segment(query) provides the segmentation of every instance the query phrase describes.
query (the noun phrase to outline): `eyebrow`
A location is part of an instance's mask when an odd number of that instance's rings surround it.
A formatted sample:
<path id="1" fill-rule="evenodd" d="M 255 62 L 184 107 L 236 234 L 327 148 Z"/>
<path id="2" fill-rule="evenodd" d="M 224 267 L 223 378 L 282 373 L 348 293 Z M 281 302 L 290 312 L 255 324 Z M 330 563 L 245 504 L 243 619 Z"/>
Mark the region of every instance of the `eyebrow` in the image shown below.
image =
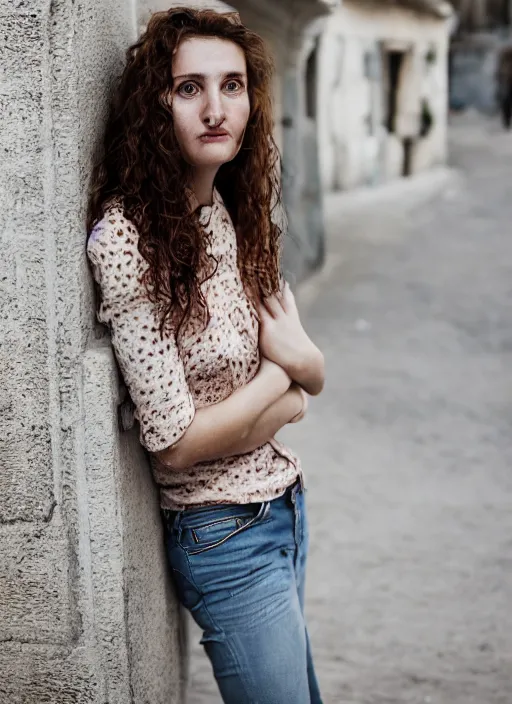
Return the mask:
<path id="1" fill-rule="evenodd" d="M 173 77 L 174 81 L 180 80 L 185 78 L 190 79 L 203 80 L 207 77 L 205 74 L 197 73 L 191 73 Z M 224 78 L 245 78 L 246 74 L 242 72 L 229 72 L 223 75 Z"/>

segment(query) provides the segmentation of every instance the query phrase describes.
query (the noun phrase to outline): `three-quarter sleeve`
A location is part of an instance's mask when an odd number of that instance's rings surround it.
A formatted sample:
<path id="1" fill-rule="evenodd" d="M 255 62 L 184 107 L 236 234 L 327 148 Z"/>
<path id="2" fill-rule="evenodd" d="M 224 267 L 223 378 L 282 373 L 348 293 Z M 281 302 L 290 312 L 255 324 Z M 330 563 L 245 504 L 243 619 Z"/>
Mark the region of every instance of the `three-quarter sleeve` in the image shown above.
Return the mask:
<path id="1" fill-rule="evenodd" d="M 187 383 L 184 369 L 174 337 L 168 336 L 161 339 L 154 305 L 149 299 L 142 281 L 142 276 L 148 265 L 137 249 L 138 235 L 136 228 L 116 207 L 108 210 L 91 232 L 87 244 L 87 254 L 92 266 L 93 275 L 100 288 L 101 300 L 97 316 L 99 321 L 110 326 L 113 347 L 125 383 L 135 406 L 135 416 L 140 424 L 140 443 L 152 453 L 173 445 L 180 439 L 194 418 L 195 408 Z"/>

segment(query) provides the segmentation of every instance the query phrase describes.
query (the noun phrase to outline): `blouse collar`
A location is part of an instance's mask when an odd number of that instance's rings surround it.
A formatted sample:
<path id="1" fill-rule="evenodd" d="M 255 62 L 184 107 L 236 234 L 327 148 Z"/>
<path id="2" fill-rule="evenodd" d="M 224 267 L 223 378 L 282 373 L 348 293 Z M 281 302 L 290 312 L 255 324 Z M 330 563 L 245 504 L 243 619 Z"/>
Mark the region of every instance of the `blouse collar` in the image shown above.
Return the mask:
<path id="1" fill-rule="evenodd" d="M 207 225 L 213 213 L 217 210 L 224 205 L 223 200 L 219 192 L 214 185 L 212 196 L 212 205 L 203 205 L 198 207 L 198 214 L 201 225 Z"/>

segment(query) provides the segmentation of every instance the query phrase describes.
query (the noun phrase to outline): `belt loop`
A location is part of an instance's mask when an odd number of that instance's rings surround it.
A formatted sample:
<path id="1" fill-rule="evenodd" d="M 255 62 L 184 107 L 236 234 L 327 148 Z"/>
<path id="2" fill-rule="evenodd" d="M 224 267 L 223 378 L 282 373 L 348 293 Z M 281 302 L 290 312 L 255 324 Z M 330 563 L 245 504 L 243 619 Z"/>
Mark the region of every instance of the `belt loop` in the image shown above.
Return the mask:
<path id="1" fill-rule="evenodd" d="M 171 529 L 174 534 L 178 536 L 179 530 L 179 525 L 182 513 L 182 511 L 179 511 L 174 514 L 172 521 Z"/>
<path id="2" fill-rule="evenodd" d="M 164 516 L 164 520 L 167 528 L 171 534 L 176 532 L 175 526 L 177 525 L 178 519 L 181 515 L 182 511 L 173 511 L 169 509 L 163 509 L 162 511 Z"/>
<path id="3" fill-rule="evenodd" d="M 267 518 L 271 510 L 271 505 L 270 501 L 265 501 L 262 505 L 256 517 L 258 519 L 259 519 L 263 520 Z"/>
<path id="4" fill-rule="evenodd" d="M 288 491 L 290 492 L 290 496 L 293 492 L 294 496 L 298 491 L 304 491 L 304 485 L 303 478 L 301 474 L 298 474 L 293 484 L 288 487 Z"/>
<path id="5" fill-rule="evenodd" d="M 301 542 L 302 522 L 300 513 L 300 508 L 297 504 L 297 495 L 301 490 L 301 484 L 298 478 L 291 489 L 290 497 L 293 508 L 294 520 L 294 535 L 295 541 L 297 548 Z"/>

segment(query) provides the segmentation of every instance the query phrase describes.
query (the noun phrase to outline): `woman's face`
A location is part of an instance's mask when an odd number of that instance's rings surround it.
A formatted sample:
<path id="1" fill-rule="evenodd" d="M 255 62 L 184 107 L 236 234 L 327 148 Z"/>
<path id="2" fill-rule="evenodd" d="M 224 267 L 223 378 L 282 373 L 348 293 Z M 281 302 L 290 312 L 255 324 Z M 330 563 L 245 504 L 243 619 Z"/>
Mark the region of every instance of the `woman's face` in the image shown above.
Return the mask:
<path id="1" fill-rule="evenodd" d="M 172 112 L 176 137 L 185 160 L 195 167 L 218 167 L 234 158 L 241 146 L 250 111 L 245 55 L 242 49 L 231 41 L 213 37 L 190 37 L 181 42 L 173 58 Z"/>

